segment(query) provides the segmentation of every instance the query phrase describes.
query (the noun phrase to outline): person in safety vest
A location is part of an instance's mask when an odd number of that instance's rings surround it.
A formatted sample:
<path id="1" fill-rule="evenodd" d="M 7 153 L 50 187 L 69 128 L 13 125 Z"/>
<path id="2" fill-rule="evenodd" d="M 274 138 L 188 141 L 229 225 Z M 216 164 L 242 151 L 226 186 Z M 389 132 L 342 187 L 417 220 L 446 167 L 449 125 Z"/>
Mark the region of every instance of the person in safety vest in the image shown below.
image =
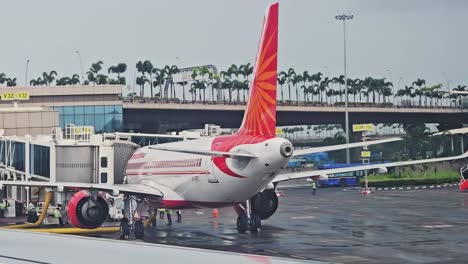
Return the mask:
<path id="1" fill-rule="evenodd" d="M 4 218 L 6 207 L 6 202 L 4 200 L 0 200 L 0 218 Z"/>
<path id="2" fill-rule="evenodd" d="M 60 211 L 58 207 L 57 206 L 54 210 L 54 218 L 58 220 L 60 225 L 60 226 L 64 226 L 62 219 L 62 216 Z"/>
<path id="3" fill-rule="evenodd" d="M 168 220 L 168 224 L 166 225 L 172 225 L 172 216 L 171 218 L 172 214 L 172 209 L 166 209 L 167 218 Z"/>

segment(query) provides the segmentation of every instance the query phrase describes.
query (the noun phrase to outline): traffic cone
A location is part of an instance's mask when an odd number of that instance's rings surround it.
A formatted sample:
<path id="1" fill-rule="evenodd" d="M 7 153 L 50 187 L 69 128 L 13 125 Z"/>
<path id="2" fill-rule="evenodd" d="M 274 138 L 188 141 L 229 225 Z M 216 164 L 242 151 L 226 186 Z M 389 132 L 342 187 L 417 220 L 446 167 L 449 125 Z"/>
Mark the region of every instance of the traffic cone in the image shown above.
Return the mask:
<path id="1" fill-rule="evenodd" d="M 215 207 L 212 211 L 212 217 L 214 218 L 218 218 L 219 214 L 217 207 L 216 209 Z"/>

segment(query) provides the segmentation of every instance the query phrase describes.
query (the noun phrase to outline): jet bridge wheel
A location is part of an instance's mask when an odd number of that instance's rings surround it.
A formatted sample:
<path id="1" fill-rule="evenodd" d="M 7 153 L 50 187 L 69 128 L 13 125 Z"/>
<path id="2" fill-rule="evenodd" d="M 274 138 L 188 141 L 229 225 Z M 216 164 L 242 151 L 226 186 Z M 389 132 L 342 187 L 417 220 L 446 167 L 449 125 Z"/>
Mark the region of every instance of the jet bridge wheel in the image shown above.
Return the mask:
<path id="1" fill-rule="evenodd" d="M 134 233 L 136 238 L 139 239 L 143 239 L 144 235 L 144 225 L 142 221 L 140 220 L 135 222 L 135 226 Z"/>
<path id="2" fill-rule="evenodd" d="M 122 221 L 120 224 L 120 239 L 127 240 L 130 234 L 130 228 L 128 222 L 129 221 Z"/>
<path id="3" fill-rule="evenodd" d="M 239 234 L 243 234 L 247 231 L 248 225 L 248 218 L 246 214 L 240 214 L 237 219 L 237 229 L 239 233 Z"/>

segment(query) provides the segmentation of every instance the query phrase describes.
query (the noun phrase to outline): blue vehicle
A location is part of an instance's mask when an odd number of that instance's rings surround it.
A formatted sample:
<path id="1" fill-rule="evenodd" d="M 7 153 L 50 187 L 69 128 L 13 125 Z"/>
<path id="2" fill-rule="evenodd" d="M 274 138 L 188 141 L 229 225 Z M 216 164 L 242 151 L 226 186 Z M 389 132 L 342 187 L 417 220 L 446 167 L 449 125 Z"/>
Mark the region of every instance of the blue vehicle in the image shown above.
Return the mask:
<path id="1" fill-rule="evenodd" d="M 347 186 L 358 185 L 360 178 L 364 176 L 364 171 L 357 171 L 353 172 L 340 173 L 329 175 L 329 179 L 319 181 L 320 186 L 328 186 L 326 187 L 335 186 L 342 186 L 340 187 Z M 344 168 L 349 167 L 362 166 L 362 163 L 352 163 L 350 164 L 326 164 L 318 166 L 319 170 L 331 169 Z M 369 164 L 377 164 L 383 162 L 372 162 Z M 384 161 L 383 163 L 390 162 L 388 161 Z"/>

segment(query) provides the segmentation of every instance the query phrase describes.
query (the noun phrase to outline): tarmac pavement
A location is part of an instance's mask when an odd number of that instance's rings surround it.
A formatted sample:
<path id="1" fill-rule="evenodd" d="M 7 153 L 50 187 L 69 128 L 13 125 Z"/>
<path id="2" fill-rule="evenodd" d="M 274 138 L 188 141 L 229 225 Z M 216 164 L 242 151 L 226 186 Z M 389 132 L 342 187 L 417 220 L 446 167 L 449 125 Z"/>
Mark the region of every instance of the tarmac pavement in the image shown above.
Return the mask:
<path id="1" fill-rule="evenodd" d="M 167 226 L 167 220 L 158 220 L 156 229 L 151 228 L 146 231 L 144 242 L 208 249 L 282 257 L 304 260 L 314 260 L 338 263 L 465 263 L 468 246 L 468 193 L 460 193 L 456 186 L 444 188 L 399 190 L 375 192 L 370 195 L 361 195 L 357 190 L 338 188 L 319 188 L 316 196 L 312 196 L 310 189 L 282 189 L 283 196 L 279 197 L 279 209 L 271 218 L 262 222 L 262 230 L 257 234 L 238 234 L 236 228 L 236 214 L 232 208 L 219 208 L 219 218 L 213 219 L 210 209 L 204 209 L 198 212 L 194 210 L 183 210 L 183 223 L 177 223 L 173 214 L 173 226 Z M 117 234 L 96 235 L 94 236 L 114 239 L 119 239 Z"/>

